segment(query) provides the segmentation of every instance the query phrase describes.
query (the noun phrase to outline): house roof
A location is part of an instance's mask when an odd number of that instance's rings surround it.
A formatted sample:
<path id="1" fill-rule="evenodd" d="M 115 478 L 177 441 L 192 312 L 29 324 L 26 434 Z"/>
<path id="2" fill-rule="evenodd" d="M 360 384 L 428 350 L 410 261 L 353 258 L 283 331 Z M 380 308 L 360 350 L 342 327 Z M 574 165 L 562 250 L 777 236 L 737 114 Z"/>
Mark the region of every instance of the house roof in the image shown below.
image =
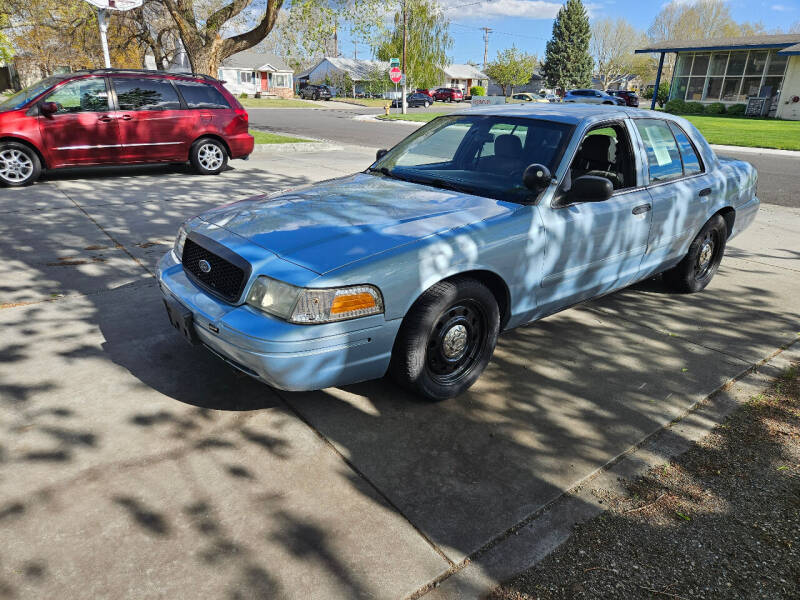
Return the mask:
<path id="1" fill-rule="evenodd" d="M 763 48 L 777 48 L 789 50 L 789 47 L 795 48 L 796 53 L 800 51 L 794 47 L 800 44 L 800 33 L 795 34 L 761 35 L 720 38 L 715 38 L 675 41 L 671 40 L 656 43 L 641 49 L 637 49 L 635 53 L 673 52 L 697 50 L 721 50 Z"/>
<path id="2" fill-rule="evenodd" d="M 240 52 L 229 57 L 222 61 L 222 67 L 244 69 L 284 72 L 292 72 L 293 70 L 279 57 L 273 53 L 258 51 L 248 50 Z"/>
<path id="3" fill-rule="evenodd" d="M 361 59 L 354 59 L 342 57 L 324 57 L 313 66 L 296 75 L 297 80 L 306 77 L 320 66 L 323 62 L 327 61 L 336 69 L 343 72 L 347 72 L 354 81 L 362 81 L 369 77 L 370 70 L 376 68 L 384 70 L 388 70 L 389 66 L 389 62 Z"/>
<path id="4" fill-rule="evenodd" d="M 450 79 L 488 79 L 488 76 L 475 67 L 469 64 L 449 64 L 443 70 L 445 76 Z"/>

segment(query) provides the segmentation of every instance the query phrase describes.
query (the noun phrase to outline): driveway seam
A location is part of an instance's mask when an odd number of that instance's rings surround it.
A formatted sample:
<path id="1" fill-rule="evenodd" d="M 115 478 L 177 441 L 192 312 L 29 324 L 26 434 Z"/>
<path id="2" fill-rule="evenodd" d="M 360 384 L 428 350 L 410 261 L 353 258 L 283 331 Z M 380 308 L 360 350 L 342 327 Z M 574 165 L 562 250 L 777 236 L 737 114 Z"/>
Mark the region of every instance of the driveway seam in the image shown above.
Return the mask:
<path id="1" fill-rule="evenodd" d="M 368 484 L 384 502 L 405 520 L 422 539 L 443 559 L 447 562 L 449 568 L 445 573 L 450 573 L 457 565 L 426 533 L 411 520 L 409 516 L 378 487 L 373 481 L 339 450 L 333 442 L 319 430 L 297 409 L 285 398 L 281 390 L 272 388 L 278 397 L 288 409 L 292 413 L 326 444 L 351 470 Z"/>
<path id="2" fill-rule="evenodd" d="M 794 269 L 794 268 L 777 265 L 770 263 L 732 255 L 727 256 L 728 259 L 737 260 L 774 268 L 794 272 L 800 272 L 800 269 Z"/>

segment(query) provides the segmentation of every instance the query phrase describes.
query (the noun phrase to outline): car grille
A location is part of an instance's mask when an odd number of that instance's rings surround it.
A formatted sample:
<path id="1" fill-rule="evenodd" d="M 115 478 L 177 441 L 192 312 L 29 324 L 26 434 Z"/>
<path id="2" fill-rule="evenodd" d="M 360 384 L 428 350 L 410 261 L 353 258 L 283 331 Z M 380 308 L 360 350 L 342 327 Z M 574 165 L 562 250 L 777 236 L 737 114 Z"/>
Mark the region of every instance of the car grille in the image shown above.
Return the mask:
<path id="1" fill-rule="evenodd" d="M 249 271 L 200 245 L 188 237 L 185 242 L 182 259 L 183 268 L 191 277 L 198 284 L 227 301 L 232 302 L 238 300 L 249 275 Z M 211 268 L 208 272 L 204 272 L 199 265 L 205 260 Z"/>

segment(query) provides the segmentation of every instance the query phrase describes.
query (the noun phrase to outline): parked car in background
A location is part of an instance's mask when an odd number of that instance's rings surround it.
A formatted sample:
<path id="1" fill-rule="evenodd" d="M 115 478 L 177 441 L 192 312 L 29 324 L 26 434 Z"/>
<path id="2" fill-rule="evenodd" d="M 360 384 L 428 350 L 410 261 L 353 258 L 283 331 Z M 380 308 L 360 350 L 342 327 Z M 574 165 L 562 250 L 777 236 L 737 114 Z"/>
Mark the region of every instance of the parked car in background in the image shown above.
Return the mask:
<path id="1" fill-rule="evenodd" d="M 533 102 L 546 103 L 551 101 L 541 95 L 527 92 L 523 92 L 521 93 L 512 94 L 511 99 L 512 101 Z"/>
<path id="2" fill-rule="evenodd" d="M 36 182 L 43 170 L 77 166 L 188 161 L 202 174 L 217 174 L 225 169 L 228 159 L 245 158 L 254 150 L 254 138 L 248 133 L 249 114 L 220 82 L 211 77 L 142 70 L 101 69 L 80 71 L 48 77 L 0 102 L 0 185 L 20 186 Z"/>
<path id="3" fill-rule="evenodd" d="M 414 90 L 415 93 L 418 93 L 427 95 L 431 98 L 435 97 L 434 96 L 434 90 L 421 88 L 419 89 Z"/>
<path id="4" fill-rule="evenodd" d="M 408 107 L 424 107 L 426 108 L 433 104 L 433 99 L 426 94 L 415 92 L 413 93 L 407 94 L 406 103 Z M 395 99 L 391 102 L 393 107 L 401 107 L 401 103 L 400 99 Z"/>
<path id="5" fill-rule="evenodd" d="M 484 106 L 440 117 L 411 134 L 391 150 L 381 150 L 367 171 L 278 194 L 260 196 L 219 207 L 184 222 L 171 249 L 160 261 L 156 274 L 170 320 L 192 343 L 201 344 L 239 370 L 270 385 L 287 390 L 321 389 L 390 375 L 398 384 L 434 401 L 461 394 L 475 382 L 490 361 L 500 331 L 514 328 L 661 273 L 665 286 L 678 292 L 698 292 L 707 286 L 718 269 L 728 241 L 752 223 L 758 210 L 755 169 L 748 162 L 719 158 L 690 121 L 660 112 L 614 106 L 540 104 Z M 536 360 L 548 360 L 547 348 L 541 348 Z"/>
<path id="6" fill-rule="evenodd" d="M 613 96 L 624 100 L 626 105 L 632 107 L 639 107 L 639 98 L 636 92 L 627 90 L 607 90 L 608 94 Z"/>
<path id="7" fill-rule="evenodd" d="M 577 89 L 570 90 L 563 96 L 563 102 L 572 103 L 602 104 L 611 105 L 626 105 L 625 100 L 610 95 L 602 91 L 593 89 Z"/>
<path id="8" fill-rule="evenodd" d="M 462 102 L 463 98 L 463 92 L 456 88 L 438 88 L 434 93 L 434 99 L 438 101 L 449 102 Z"/>
<path id="9" fill-rule="evenodd" d="M 314 100 L 323 100 L 330 101 L 333 95 L 329 87 L 324 85 L 309 84 L 299 90 L 300 98 Z"/>

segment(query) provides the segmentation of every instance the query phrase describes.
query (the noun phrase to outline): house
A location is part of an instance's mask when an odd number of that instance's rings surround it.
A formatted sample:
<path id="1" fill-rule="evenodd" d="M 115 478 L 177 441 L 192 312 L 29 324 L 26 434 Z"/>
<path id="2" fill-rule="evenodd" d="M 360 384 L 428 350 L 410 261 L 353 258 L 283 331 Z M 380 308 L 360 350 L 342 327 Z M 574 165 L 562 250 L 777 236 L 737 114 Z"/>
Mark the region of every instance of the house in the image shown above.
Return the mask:
<path id="1" fill-rule="evenodd" d="M 296 78 L 299 89 L 309 84 L 329 84 L 335 88 L 339 86 L 346 74 L 353 82 L 353 90 L 339 90 L 343 93 L 350 95 L 361 94 L 367 92 L 368 83 L 376 80 L 376 76 L 379 72 L 383 81 L 383 87 L 387 89 L 373 90 L 368 91 L 376 93 L 383 93 L 393 86 L 388 79 L 389 62 L 361 59 L 354 59 L 342 57 L 324 57 L 314 66 L 298 74 Z"/>
<path id="2" fill-rule="evenodd" d="M 660 42 L 644 48 L 636 49 L 636 53 L 659 53 L 660 61 L 654 88 L 659 86 L 665 53 L 676 53 L 676 59 L 671 80 L 669 98 L 705 103 L 720 102 L 726 104 L 747 103 L 752 106 L 753 113 L 800 121 L 800 33 L 794 34 L 762 35 Z"/>
<path id="3" fill-rule="evenodd" d="M 277 96 L 290 99 L 294 94 L 293 70 L 279 57 L 271 53 L 252 50 L 247 50 L 231 56 L 224 60 L 218 70 L 217 78 L 224 82 L 225 88 L 236 96 L 244 93 L 250 95 L 260 94 L 264 96 Z M 186 52 L 180 47 L 169 67 L 170 71 L 178 73 L 188 73 L 192 71 Z M 146 69 L 148 64 L 148 56 L 145 60 Z"/>
<path id="4" fill-rule="evenodd" d="M 223 61 L 218 71 L 218 78 L 223 81 L 226 88 L 233 94 L 238 96 L 243 93 L 250 95 L 258 93 L 264 96 L 277 96 L 290 99 L 294 94 L 293 70 L 281 59 L 275 54 L 259 51 L 249 50 L 232 55 Z"/>
<path id="5" fill-rule="evenodd" d="M 441 87 L 453 87 L 468 92 L 471 87 L 476 86 L 480 86 L 487 88 L 489 84 L 489 77 L 473 65 L 467 64 L 451 64 L 442 69 L 442 83 Z"/>
<path id="6" fill-rule="evenodd" d="M 513 93 L 524 93 L 524 92 L 537 94 L 544 93 L 553 93 L 547 87 L 545 79 L 539 72 L 534 72 L 526 84 L 519 86 L 513 86 L 513 91 L 510 86 L 506 86 L 506 95 L 510 95 Z M 503 90 L 501 86 L 492 80 L 490 80 L 487 90 L 487 95 L 503 95 Z"/>

